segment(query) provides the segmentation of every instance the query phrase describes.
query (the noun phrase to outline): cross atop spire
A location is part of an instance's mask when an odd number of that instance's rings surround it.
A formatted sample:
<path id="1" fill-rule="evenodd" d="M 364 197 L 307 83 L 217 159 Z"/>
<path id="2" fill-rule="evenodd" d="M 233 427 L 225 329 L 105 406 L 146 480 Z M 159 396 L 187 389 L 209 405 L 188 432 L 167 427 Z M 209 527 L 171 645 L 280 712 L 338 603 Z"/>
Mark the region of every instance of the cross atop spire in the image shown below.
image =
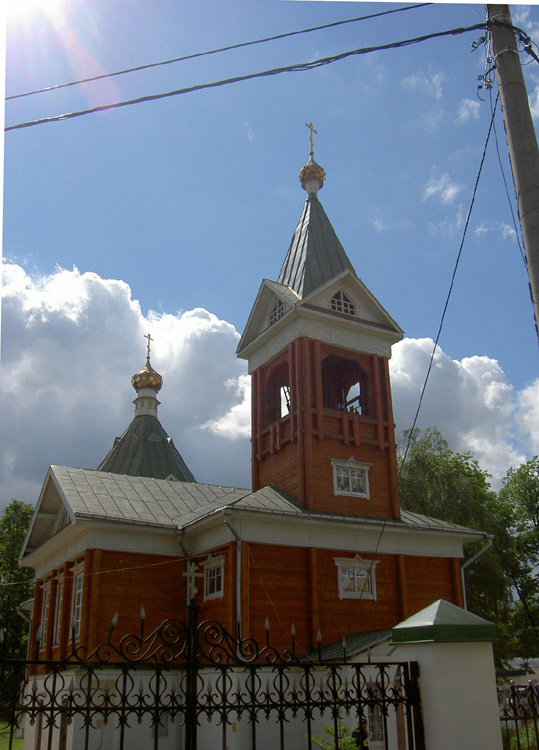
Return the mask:
<path id="1" fill-rule="evenodd" d="M 310 130 L 310 143 L 311 147 L 310 154 L 311 157 L 314 157 L 314 155 L 313 133 L 314 133 L 318 134 L 316 129 L 314 127 L 312 122 L 310 123 L 305 123 L 305 124 Z"/>
<path id="2" fill-rule="evenodd" d="M 150 334 L 150 333 L 147 334 L 143 336 L 147 339 L 147 362 L 149 362 L 150 358 L 150 342 L 154 340 L 153 339 Z"/>

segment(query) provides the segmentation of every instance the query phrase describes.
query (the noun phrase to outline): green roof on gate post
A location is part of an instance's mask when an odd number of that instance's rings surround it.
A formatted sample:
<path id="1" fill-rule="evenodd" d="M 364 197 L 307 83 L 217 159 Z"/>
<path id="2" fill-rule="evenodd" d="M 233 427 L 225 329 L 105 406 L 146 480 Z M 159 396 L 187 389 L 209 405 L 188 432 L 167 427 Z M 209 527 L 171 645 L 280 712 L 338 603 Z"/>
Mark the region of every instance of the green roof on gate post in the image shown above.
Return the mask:
<path id="1" fill-rule="evenodd" d="M 428 642 L 491 642 L 497 639 L 495 624 L 483 618 L 473 614 L 447 601 L 440 599 L 397 625 L 393 629 L 393 644 Z"/>

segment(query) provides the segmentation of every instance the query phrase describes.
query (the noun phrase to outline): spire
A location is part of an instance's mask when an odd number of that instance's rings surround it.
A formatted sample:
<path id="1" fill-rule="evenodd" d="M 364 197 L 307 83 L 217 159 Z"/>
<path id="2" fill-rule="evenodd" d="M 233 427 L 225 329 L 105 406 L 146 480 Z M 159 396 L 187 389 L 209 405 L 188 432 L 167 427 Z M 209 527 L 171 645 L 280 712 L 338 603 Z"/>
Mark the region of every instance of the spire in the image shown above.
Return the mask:
<path id="1" fill-rule="evenodd" d="M 195 478 L 156 416 L 159 403 L 156 396 L 163 384 L 162 376 L 150 365 L 150 348 L 151 336 L 147 333 L 147 354 L 145 366 L 133 375 L 131 382 L 137 394 L 134 400 L 135 412 L 133 420 L 121 438 L 116 438 L 113 447 L 98 467 L 98 471 L 160 479 L 172 479 L 180 481 L 194 482 Z"/>
<path id="2" fill-rule="evenodd" d="M 278 282 L 291 288 L 301 299 L 345 270 L 355 271 L 330 222 L 317 196 L 318 191 L 323 185 L 326 176 L 323 168 L 314 161 L 313 134 L 317 132 L 311 123 L 307 124 L 311 131 L 311 147 L 309 161 L 300 171 L 299 176 L 303 188 L 308 193 L 307 200 L 280 272 Z"/>

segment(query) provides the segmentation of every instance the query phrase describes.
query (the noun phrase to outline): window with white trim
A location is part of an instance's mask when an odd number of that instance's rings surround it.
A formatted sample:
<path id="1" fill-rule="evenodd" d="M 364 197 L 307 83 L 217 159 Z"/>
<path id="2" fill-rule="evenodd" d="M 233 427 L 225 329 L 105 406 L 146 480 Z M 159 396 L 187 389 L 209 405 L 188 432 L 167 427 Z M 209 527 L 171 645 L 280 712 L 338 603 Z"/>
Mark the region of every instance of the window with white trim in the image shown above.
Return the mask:
<path id="1" fill-rule="evenodd" d="M 333 471 L 334 495 L 347 495 L 365 498 L 370 498 L 369 482 L 369 469 L 371 464 L 357 462 L 351 457 L 346 461 L 335 459 L 331 460 Z"/>
<path id="2" fill-rule="evenodd" d="M 354 316 L 355 314 L 355 305 L 351 299 L 341 290 L 331 297 L 330 304 L 332 310 L 349 315 Z"/>
<path id="3" fill-rule="evenodd" d="M 339 598 L 367 599 L 374 600 L 377 598 L 375 569 L 379 561 L 373 560 L 364 560 L 358 555 L 352 558 L 333 558 L 337 568 Z"/>
<path id="4" fill-rule="evenodd" d="M 54 633 L 53 642 L 56 646 L 60 641 L 61 628 L 62 610 L 62 603 L 64 587 L 64 584 L 63 580 L 59 580 L 57 585 L 56 594 L 55 614 L 54 623 Z"/>
<path id="5" fill-rule="evenodd" d="M 224 555 L 214 556 L 210 555 L 206 560 L 201 563 L 204 570 L 204 601 L 220 598 L 224 597 Z"/>
<path id="6" fill-rule="evenodd" d="M 71 619 L 71 633 L 73 633 L 76 640 L 80 638 L 82 607 L 84 580 L 84 571 L 80 568 L 75 574 L 73 584 Z"/>
<path id="7" fill-rule="evenodd" d="M 270 326 L 276 323 L 279 319 L 283 317 L 284 313 L 284 306 L 283 302 L 278 298 L 271 309 L 269 317 L 269 324 Z"/>
<path id="8" fill-rule="evenodd" d="M 41 637 L 40 648 L 44 649 L 46 645 L 48 630 L 49 611 L 50 603 L 50 581 L 49 581 L 44 591 L 43 596 L 42 614 L 41 621 Z"/>

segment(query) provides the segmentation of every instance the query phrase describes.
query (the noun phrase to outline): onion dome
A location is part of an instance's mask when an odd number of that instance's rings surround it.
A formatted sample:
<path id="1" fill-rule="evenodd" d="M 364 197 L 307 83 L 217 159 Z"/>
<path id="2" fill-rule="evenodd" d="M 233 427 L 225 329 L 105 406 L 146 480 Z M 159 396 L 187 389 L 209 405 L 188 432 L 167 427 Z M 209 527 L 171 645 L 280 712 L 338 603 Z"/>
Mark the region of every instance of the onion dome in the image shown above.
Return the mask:
<path id="1" fill-rule="evenodd" d="M 299 171 L 299 176 L 303 189 L 307 191 L 310 194 L 316 194 L 321 187 L 322 189 L 326 175 L 325 170 L 320 165 L 315 162 L 312 151 L 308 163 Z"/>
<path id="2" fill-rule="evenodd" d="M 156 393 L 161 389 L 163 382 L 162 376 L 150 366 L 149 356 L 148 356 L 144 367 L 139 371 L 133 375 L 131 382 L 133 387 L 137 392 L 144 388 L 149 388 L 155 391 Z"/>

